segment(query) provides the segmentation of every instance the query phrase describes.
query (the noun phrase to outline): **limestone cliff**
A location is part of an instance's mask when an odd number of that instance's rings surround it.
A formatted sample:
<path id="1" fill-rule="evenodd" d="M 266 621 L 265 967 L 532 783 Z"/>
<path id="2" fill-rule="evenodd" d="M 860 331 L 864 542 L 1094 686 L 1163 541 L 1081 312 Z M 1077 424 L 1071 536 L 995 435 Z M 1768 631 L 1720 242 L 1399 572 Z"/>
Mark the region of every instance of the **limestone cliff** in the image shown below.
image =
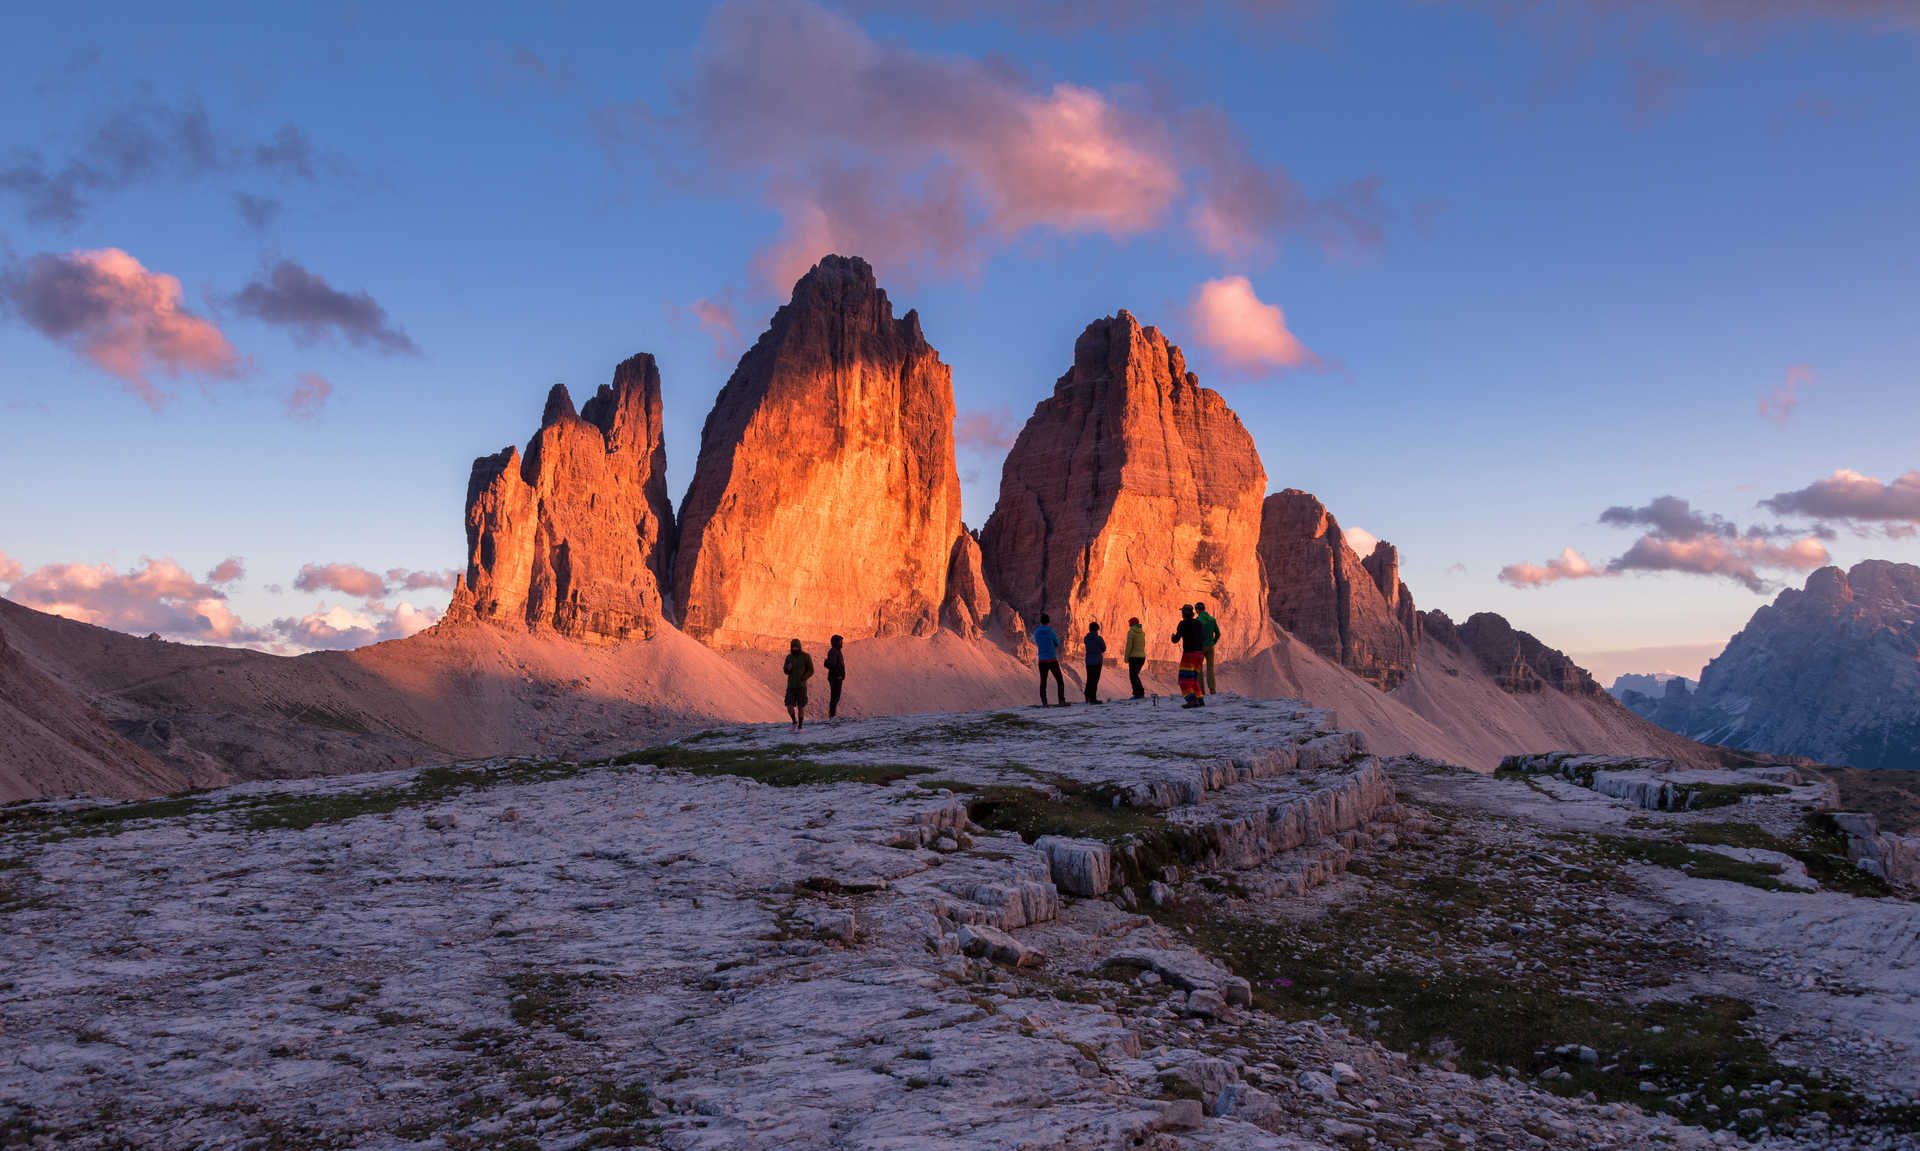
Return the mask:
<path id="1" fill-rule="evenodd" d="M 1413 669 L 1422 626 L 1407 587 L 1398 579 L 1398 557 L 1393 545 L 1381 541 L 1363 561 L 1348 544 L 1338 523 L 1316 497 L 1294 488 L 1268 496 L 1263 507 L 1259 551 L 1267 582 L 1267 608 L 1274 622 L 1328 659 L 1336 661 L 1385 691 L 1398 686 Z"/>
<path id="2" fill-rule="evenodd" d="M 897 318 L 865 261 L 829 255 L 805 275 L 728 380 L 704 426 L 699 460 L 681 511 L 681 542 L 672 582 L 685 631 L 721 648 L 778 648 L 794 637 L 925 635 L 938 629 L 960 527 L 961 500 L 954 453 L 951 372 L 921 333 L 917 312 Z"/>
<path id="3" fill-rule="evenodd" d="M 582 640 L 619 640 L 651 635 L 663 619 L 661 592 L 674 539 L 673 514 L 666 490 L 659 373 L 652 356 L 641 353 L 618 365 L 611 386 L 603 385 L 578 415 L 564 385 L 553 386 L 540 425 L 523 456 L 512 447 L 474 462 L 467 495 L 468 562 L 448 615 L 512 622 Z"/>
<path id="4" fill-rule="evenodd" d="M 1013 626 L 1031 628 L 1044 611 L 1073 646 L 1089 621 L 1098 621 L 1117 644 L 1131 615 L 1146 623 L 1152 658 L 1177 658 L 1167 642 L 1182 603 L 1205 600 L 1222 626 L 1221 658 L 1250 654 L 1270 639 L 1257 548 L 1265 474 L 1251 437 L 1222 398 L 1187 371 L 1183 355 L 1161 332 L 1124 312 L 1092 322 L 1076 340 L 1073 365 L 1035 410 L 1006 459 L 998 502 L 981 535 L 981 553 L 988 585 Z"/>

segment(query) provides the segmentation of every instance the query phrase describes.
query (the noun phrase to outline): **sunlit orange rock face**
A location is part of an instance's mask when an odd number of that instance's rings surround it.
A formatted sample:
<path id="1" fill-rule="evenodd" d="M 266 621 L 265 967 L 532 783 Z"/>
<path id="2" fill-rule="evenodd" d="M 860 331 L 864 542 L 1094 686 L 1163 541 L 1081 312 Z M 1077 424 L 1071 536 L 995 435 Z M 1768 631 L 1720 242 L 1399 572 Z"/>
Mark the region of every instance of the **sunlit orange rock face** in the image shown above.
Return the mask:
<path id="1" fill-rule="evenodd" d="M 563 384 L 553 386 L 539 428 L 523 455 L 512 447 L 474 462 L 467 498 L 468 565 L 448 614 L 514 622 L 578 639 L 608 641 L 651 636 L 663 621 L 662 590 L 674 540 L 674 520 L 666 488 L 659 374 L 652 355 L 640 354 L 618 365 L 611 386 L 602 386 L 578 414 Z"/>
<path id="2" fill-rule="evenodd" d="M 1182 603 L 1205 600 L 1222 627 L 1220 658 L 1231 659 L 1262 647 L 1271 636 L 1257 550 L 1266 477 L 1252 438 L 1222 398 L 1187 371 L 1181 350 L 1123 310 L 1089 325 L 1075 343 L 1073 366 L 1036 408 L 1006 459 L 999 500 L 980 537 L 985 578 L 1012 625 L 1031 629 L 1044 611 L 1074 651 L 1088 622 L 1099 621 L 1117 656 L 1129 616 L 1139 616 L 1148 629 L 1150 658 L 1178 658 L 1169 642 Z"/>
<path id="3" fill-rule="evenodd" d="M 1398 577 L 1397 549 L 1381 540 L 1363 561 L 1347 543 L 1337 521 L 1312 494 L 1290 488 L 1266 498 L 1259 549 L 1267 580 L 1269 613 L 1277 624 L 1327 658 L 1335 660 L 1382 689 L 1397 687 L 1413 669 L 1422 624 L 1409 591 Z"/>
<path id="4" fill-rule="evenodd" d="M 897 319 L 870 266 L 861 259 L 828 256 L 805 275 L 754 346 L 742 357 L 705 423 L 697 468 L 681 509 L 681 542 L 672 581 L 684 631 L 719 648 L 779 648 L 792 637 L 923 635 L 937 630 L 961 524 L 961 500 L 954 453 L 951 372 L 924 338 L 915 311 Z"/>

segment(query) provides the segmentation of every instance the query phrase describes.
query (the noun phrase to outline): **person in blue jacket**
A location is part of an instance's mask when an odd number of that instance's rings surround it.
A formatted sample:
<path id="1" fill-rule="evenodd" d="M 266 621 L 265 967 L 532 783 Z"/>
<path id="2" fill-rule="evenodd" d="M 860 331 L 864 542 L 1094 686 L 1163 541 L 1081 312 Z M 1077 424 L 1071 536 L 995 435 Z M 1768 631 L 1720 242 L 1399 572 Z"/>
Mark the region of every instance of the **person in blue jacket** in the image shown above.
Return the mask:
<path id="1" fill-rule="evenodd" d="M 1031 633 L 1036 649 L 1040 680 L 1040 706 L 1048 706 L 1047 693 L 1047 679 L 1050 674 L 1055 683 L 1060 706 L 1067 706 L 1065 698 L 1064 681 L 1059 662 L 1060 641 L 1058 635 L 1050 625 L 1050 616 L 1044 612 L 1040 616 L 1040 625 Z"/>

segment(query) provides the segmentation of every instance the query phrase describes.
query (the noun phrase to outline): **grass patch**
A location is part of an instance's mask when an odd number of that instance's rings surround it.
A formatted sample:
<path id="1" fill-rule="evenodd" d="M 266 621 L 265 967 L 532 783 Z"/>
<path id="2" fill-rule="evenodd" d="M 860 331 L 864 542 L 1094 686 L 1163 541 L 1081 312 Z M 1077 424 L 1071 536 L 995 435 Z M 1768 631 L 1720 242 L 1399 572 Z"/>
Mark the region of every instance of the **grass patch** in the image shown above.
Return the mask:
<path id="1" fill-rule="evenodd" d="M 625 754 L 610 761 L 616 765 L 646 764 L 699 776 L 731 775 L 751 779 L 770 786 L 789 787 L 849 782 L 884 785 L 913 776 L 930 774 L 934 769 L 919 765 L 826 763 L 806 758 L 801 752 L 814 749 L 805 744 L 784 744 L 768 749 L 701 749 L 679 744 L 670 744 Z"/>
<path id="2" fill-rule="evenodd" d="M 549 1027 L 576 1040 L 584 1041 L 590 1038 L 579 1017 L 585 1008 L 582 1000 L 586 988 L 598 981 L 598 975 L 561 972 L 534 972 L 529 971 L 506 976 L 506 982 L 512 994 L 509 1005 L 510 1015 L 518 1025 L 528 1028 L 542 1026 Z"/>
<path id="3" fill-rule="evenodd" d="M 1044 835 L 1101 840 L 1112 845 L 1129 882 L 1157 878 L 1162 867 L 1190 865 L 1206 860 L 1218 853 L 1217 827 L 1192 828 L 1169 822 L 1153 811 L 1126 805 L 1117 791 L 1056 777 L 1050 790 L 1018 786 L 969 787 L 969 820 L 989 830 L 1012 831 L 1029 844 Z"/>
<path id="4" fill-rule="evenodd" d="M 1753 824 L 1734 822 L 1700 823 L 1683 829 L 1683 839 L 1686 843 L 1761 849 L 1781 852 L 1799 861 L 1822 888 L 1865 897 L 1884 897 L 1893 894 L 1891 886 L 1884 879 L 1862 870 L 1847 855 L 1847 838 L 1828 813 L 1818 812 L 1808 815 L 1796 835 L 1781 837 Z"/>
<path id="5" fill-rule="evenodd" d="M 1614 998 L 1583 995 L 1555 986 L 1554 972 L 1517 976 L 1446 961 L 1424 970 L 1376 960 L 1386 936 L 1442 925 L 1458 909 L 1414 900 L 1371 910 L 1341 910 L 1317 922 L 1276 924 L 1191 906 L 1153 913 L 1252 983 L 1256 1006 L 1289 1019 L 1317 1019 L 1332 1011 L 1398 1050 L 1447 1052 L 1475 1075 L 1495 1074 L 1509 1067 L 1540 1077 L 1543 1088 L 1568 1097 L 1591 1092 L 1601 1101 L 1622 1101 L 1672 1114 L 1686 1122 L 1726 1127 L 1741 1109 L 1758 1108 L 1763 1118 L 1736 1121 L 1742 1132 L 1789 1122 L 1796 1116 L 1822 1110 L 1842 1124 L 1865 1117 L 1865 1102 L 1839 1084 L 1808 1083 L 1804 1096 L 1763 1093 L 1771 1080 L 1801 1081 L 1804 1073 L 1775 1064 L 1765 1044 L 1745 1026 L 1754 1011 L 1741 1000 L 1714 996 L 1636 1007 Z M 1556 1048 L 1590 1046 L 1600 1057 L 1592 1064 Z M 1657 1085 L 1656 1092 L 1642 1092 L 1643 1081 Z"/>
<path id="6" fill-rule="evenodd" d="M 496 768 L 444 766 L 421 769 L 407 783 L 390 788 L 324 793 L 273 793 L 237 798 L 215 798 L 207 791 L 189 791 L 158 799 L 62 811 L 38 807 L 0 808 L 0 832 L 16 831 L 34 834 L 49 842 L 67 838 L 118 834 L 136 823 L 202 815 L 231 816 L 243 828 L 253 830 L 300 829 L 441 802 L 469 792 L 504 786 L 519 786 L 570 777 L 594 765 L 557 761 L 516 760 Z"/>
<path id="7" fill-rule="evenodd" d="M 1745 782 L 1736 784 L 1673 784 L 1670 808 L 1674 810 L 1698 810 L 1739 804 L 1749 797 L 1790 794 L 1791 789 L 1782 785 L 1758 782 Z"/>
<path id="8" fill-rule="evenodd" d="M 1696 851 L 1684 845 L 1667 841 L 1624 836 L 1599 836 L 1598 841 L 1602 849 L 1617 858 L 1634 860 L 1681 871 L 1696 878 L 1726 880 L 1769 891 L 1793 890 L 1777 878 L 1783 871 L 1781 864 L 1742 861 L 1711 851 Z"/>

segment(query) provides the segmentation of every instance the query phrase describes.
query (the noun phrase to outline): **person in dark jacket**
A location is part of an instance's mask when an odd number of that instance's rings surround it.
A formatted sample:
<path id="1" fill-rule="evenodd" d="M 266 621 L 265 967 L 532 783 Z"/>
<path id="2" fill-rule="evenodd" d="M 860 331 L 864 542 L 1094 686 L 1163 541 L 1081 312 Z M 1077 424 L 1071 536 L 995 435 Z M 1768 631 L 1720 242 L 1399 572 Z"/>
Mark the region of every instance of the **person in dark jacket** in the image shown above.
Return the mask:
<path id="1" fill-rule="evenodd" d="M 1145 698 L 1146 692 L 1140 674 L 1146 658 L 1146 637 L 1140 621 L 1136 616 L 1129 619 L 1129 629 L 1125 640 L 1124 655 L 1127 664 L 1133 699 Z"/>
<path id="2" fill-rule="evenodd" d="M 1204 682 L 1206 694 L 1217 694 L 1215 674 L 1215 648 L 1221 636 L 1221 630 L 1214 616 L 1209 613 L 1204 602 L 1196 602 L 1194 606 L 1197 620 L 1202 627 L 1206 643 L 1204 651 Z"/>
<path id="3" fill-rule="evenodd" d="M 1107 647 L 1106 641 L 1100 634 L 1100 625 L 1096 622 L 1089 622 L 1087 633 L 1083 640 L 1086 670 L 1084 695 L 1088 705 L 1101 703 L 1097 690 Z"/>
<path id="4" fill-rule="evenodd" d="M 806 681 L 814 675 L 814 666 L 810 655 L 803 650 L 801 640 L 796 638 L 791 641 L 790 651 L 783 664 L 783 671 L 787 678 L 785 701 L 794 732 L 804 729 L 804 713 L 808 700 Z"/>
<path id="5" fill-rule="evenodd" d="M 830 649 L 824 658 L 830 692 L 829 703 L 829 719 L 837 717 L 837 709 L 841 698 L 843 683 L 846 676 L 842 636 L 835 634 L 830 639 Z"/>
<path id="6" fill-rule="evenodd" d="M 1193 605 L 1183 605 L 1181 621 L 1170 640 L 1182 645 L 1182 653 L 1178 675 L 1179 688 L 1186 700 L 1182 708 L 1204 707 L 1204 688 L 1203 677 L 1206 644 L 1205 629 L 1195 617 Z"/>
<path id="7" fill-rule="evenodd" d="M 1055 682 L 1060 706 L 1066 706 L 1064 694 L 1064 681 L 1059 664 L 1060 639 L 1056 631 L 1050 625 L 1050 616 L 1043 612 L 1040 617 L 1040 625 L 1033 630 L 1031 637 L 1035 645 L 1040 678 L 1041 706 L 1047 706 L 1047 681 L 1050 674 Z"/>

